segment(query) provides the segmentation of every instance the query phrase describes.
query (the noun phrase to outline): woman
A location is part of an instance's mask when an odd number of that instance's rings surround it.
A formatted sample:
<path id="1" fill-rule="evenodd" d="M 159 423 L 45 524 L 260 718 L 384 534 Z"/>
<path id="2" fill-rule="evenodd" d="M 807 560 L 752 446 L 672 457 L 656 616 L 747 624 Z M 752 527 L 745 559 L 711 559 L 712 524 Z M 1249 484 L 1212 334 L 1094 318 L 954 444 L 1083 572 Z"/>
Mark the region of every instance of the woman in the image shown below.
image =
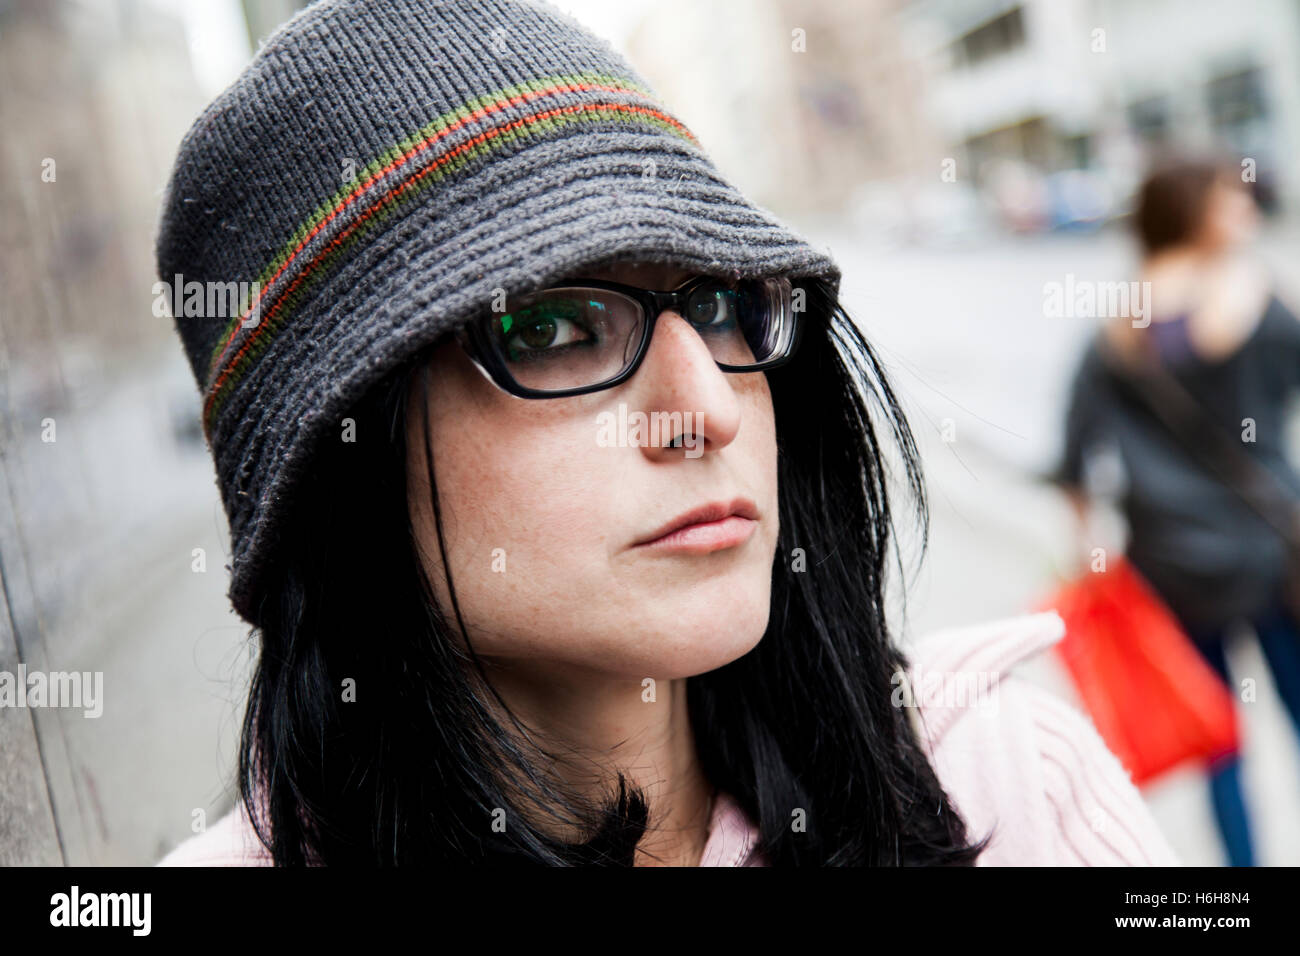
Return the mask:
<path id="1" fill-rule="evenodd" d="M 1118 450 L 1126 481 L 1121 503 L 1130 532 L 1125 554 L 1168 604 L 1212 667 L 1228 681 L 1224 644 L 1241 623 L 1249 623 L 1258 636 L 1283 701 L 1300 731 L 1300 629 L 1285 603 L 1286 546 L 1276 529 L 1195 456 L 1111 371 L 1157 362 L 1184 387 L 1213 425 L 1280 478 L 1293 495 L 1300 494 L 1300 478 L 1287 459 L 1284 429 L 1285 414 L 1300 373 L 1300 324 L 1273 291 L 1268 274 L 1249 256 L 1247 243 L 1257 227 L 1258 212 L 1234 166 L 1186 160 L 1156 170 L 1141 187 L 1133 221 L 1143 252 L 1141 274 L 1150 323 L 1120 315 L 1102 327 L 1083 357 L 1073 382 L 1063 461 L 1056 477 L 1067 487 L 1083 528 L 1087 519 L 1084 466 L 1088 449 L 1108 442 Z M 1240 758 L 1232 755 L 1210 767 L 1211 794 L 1218 824 L 1232 866 L 1253 866 L 1254 854 L 1240 780 Z"/>
<path id="2" fill-rule="evenodd" d="M 158 251 L 161 275 L 258 276 L 259 294 L 233 319 L 176 318 L 197 376 L 233 537 L 232 601 L 261 639 L 241 749 L 241 806 L 169 855 L 164 863 L 501 863 L 657 865 L 957 865 L 1028 862 L 1175 862 L 1132 785 L 1082 716 L 1002 670 L 1062 637 L 1053 613 L 949 632 L 924 645 L 924 673 L 891 642 L 882 596 L 891 517 L 874 414 L 884 414 L 923 522 L 926 510 L 914 443 L 872 350 L 838 303 L 839 267 L 727 185 L 688 132 L 606 45 L 548 6 L 517 2 L 322 2 L 295 17 L 186 137 L 166 201 Z M 951 707 L 943 695 L 973 675 L 998 693 Z M 341 187 L 333 174 L 361 152 Z M 914 692 L 933 671 L 936 694 Z"/>

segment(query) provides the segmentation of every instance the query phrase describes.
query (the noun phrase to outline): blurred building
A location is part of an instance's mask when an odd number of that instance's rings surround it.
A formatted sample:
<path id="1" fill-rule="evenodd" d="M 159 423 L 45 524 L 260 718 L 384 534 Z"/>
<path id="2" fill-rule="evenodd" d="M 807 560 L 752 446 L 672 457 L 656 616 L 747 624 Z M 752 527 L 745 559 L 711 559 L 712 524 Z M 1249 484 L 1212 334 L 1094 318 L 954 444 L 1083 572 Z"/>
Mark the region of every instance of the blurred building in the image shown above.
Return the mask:
<path id="1" fill-rule="evenodd" d="M 1025 216 L 1046 216 L 1048 222 L 1023 222 L 1026 227 L 1060 225 L 1079 211 L 1070 207 L 1091 204 L 1104 213 L 1122 207 L 1148 160 L 1161 153 L 1219 150 L 1248 163 L 1265 206 L 1300 212 L 1300 167 L 1285 160 L 1300 148 L 1300 5 L 1292 0 L 1258 0 L 1232 4 L 1208 0 L 914 0 L 903 11 L 910 46 L 923 52 L 927 81 L 926 117 L 957 150 L 961 173 L 982 188 L 1022 204 Z"/>
<path id="2" fill-rule="evenodd" d="M 864 229 L 900 236 L 983 232 L 995 224 L 1022 231 L 1093 227 L 1123 212 L 1145 168 L 1158 154 L 1216 150 L 1247 164 L 1264 208 L 1300 212 L 1300 165 L 1284 161 L 1300 151 L 1300 5 L 1293 0 L 1184 0 L 664 0 L 651 6 L 624 43 L 630 57 L 741 189 L 778 212 L 847 214 Z"/>
<path id="3" fill-rule="evenodd" d="M 4 346 L 13 362 L 39 371 L 60 349 L 85 345 L 98 362 L 109 349 L 134 350 L 146 339 L 163 340 L 173 335 L 169 322 L 131 322 L 134 316 L 148 313 L 154 269 L 152 245 L 157 199 L 180 135 L 201 102 L 190 67 L 188 45 L 180 23 L 135 0 L 86 7 L 61 0 L 16 0 L 0 7 L 0 117 L 7 135 L 0 156 L 0 247 L 0 277 L 6 290 Z"/>
<path id="4" fill-rule="evenodd" d="M 937 146 L 911 118 L 920 105 L 922 75 L 898 35 L 900 0 L 663 0 L 647 14 L 626 40 L 627 55 L 671 107 L 694 132 L 728 178 L 763 205 L 786 213 L 840 213 L 857 182 L 898 179 L 936 152 Z"/>

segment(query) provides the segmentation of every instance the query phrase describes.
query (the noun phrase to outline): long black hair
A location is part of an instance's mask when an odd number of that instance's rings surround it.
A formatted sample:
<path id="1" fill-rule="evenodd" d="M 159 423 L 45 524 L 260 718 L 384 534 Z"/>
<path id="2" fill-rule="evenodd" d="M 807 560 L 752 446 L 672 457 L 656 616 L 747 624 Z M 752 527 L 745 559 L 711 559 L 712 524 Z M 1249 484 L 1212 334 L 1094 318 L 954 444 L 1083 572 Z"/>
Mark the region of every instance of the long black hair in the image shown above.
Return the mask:
<path id="1" fill-rule="evenodd" d="M 354 441 L 331 443 L 297 501 L 256 631 L 261 646 L 240 741 L 239 784 L 242 800 L 276 865 L 325 864 L 504 863 L 632 865 L 638 841 L 650 826 L 648 801 L 620 772 L 599 797 L 582 794 L 555 777 L 549 743 L 521 724 L 491 687 L 460 619 L 451 582 L 452 608 L 439 607 L 417 554 L 407 501 L 406 395 L 426 379 L 427 361 L 419 358 L 396 372 L 355 411 Z M 779 448 L 779 536 L 767 632 L 753 651 L 723 667 L 686 680 L 690 721 L 704 775 L 715 788 L 732 796 L 759 828 L 758 849 L 771 865 L 972 865 L 990 837 L 974 844 L 913 734 L 905 710 L 891 703 L 895 677 L 909 662 L 892 641 L 885 615 L 885 579 L 892 529 L 884 452 L 872 422 L 881 413 L 897 448 L 925 542 L 928 511 L 916 445 L 877 356 L 828 286 L 806 281 L 805 333 L 796 358 L 769 372 Z M 425 422 L 422 456 L 428 468 L 439 546 L 443 548 L 434 451 Z M 573 830 L 540 826 L 541 814 Z M 560 839 L 556 832 L 584 834 L 585 840 Z"/>

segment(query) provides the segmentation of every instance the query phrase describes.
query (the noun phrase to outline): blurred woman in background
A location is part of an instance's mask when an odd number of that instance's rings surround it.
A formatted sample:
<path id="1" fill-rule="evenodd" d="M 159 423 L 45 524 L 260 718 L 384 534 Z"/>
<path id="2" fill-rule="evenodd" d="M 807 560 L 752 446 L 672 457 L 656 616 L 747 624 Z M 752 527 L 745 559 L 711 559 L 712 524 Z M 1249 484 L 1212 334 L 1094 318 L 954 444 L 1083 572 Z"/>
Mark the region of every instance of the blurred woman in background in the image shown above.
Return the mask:
<path id="1" fill-rule="evenodd" d="M 1247 251 L 1258 222 L 1258 208 L 1234 167 L 1189 160 L 1159 168 L 1142 185 L 1132 222 L 1143 251 L 1140 273 L 1149 323 L 1135 323 L 1126 314 L 1109 319 L 1091 340 L 1072 382 L 1063 457 L 1056 477 L 1069 494 L 1084 528 L 1088 505 L 1084 476 L 1089 450 L 1105 442 L 1117 451 L 1126 477 L 1120 503 L 1129 528 L 1126 556 L 1170 607 L 1207 661 L 1229 683 L 1224 642 L 1244 622 L 1256 633 L 1290 717 L 1300 731 L 1300 628 L 1285 604 L 1287 545 L 1276 528 L 1215 474 L 1117 379 L 1114 368 L 1163 369 L 1203 408 L 1207 443 L 1211 422 L 1228 435 L 1242 437 L 1241 448 L 1300 497 L 1300 478 L 1285 455 L 1285 410 L 1300 377 L 1300 322 L 1278 297 L 1267 272 Z M 1255 865 L 1252 838 L 1240 781 L 1240 757 L 1232 756 L 1209 767 L 1213 809 L 1232 866 Z"/>

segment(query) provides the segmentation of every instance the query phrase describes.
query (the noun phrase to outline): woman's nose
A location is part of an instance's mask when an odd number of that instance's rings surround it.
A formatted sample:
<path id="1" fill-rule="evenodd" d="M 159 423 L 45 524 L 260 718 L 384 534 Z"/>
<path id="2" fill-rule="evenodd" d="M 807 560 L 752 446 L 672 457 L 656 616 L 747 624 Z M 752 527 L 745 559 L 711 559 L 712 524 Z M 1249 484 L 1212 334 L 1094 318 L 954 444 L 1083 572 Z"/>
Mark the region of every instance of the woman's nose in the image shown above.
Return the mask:
<path id="1" fill-rule="evenodd" d="M 675 417 L 671 419 L 677 434 L 666 436 L 659 447 L 643 446 L 643 452 L 650 458 L 659 459 L 682 456 L 682 447 L 667 447 L 670 440 L 680 437 L 678 444 L 686 448 L 688 457 L 698 457 L 705 452 L 718 450 L 733 442 L 740 426 L 741 404 L 731 381 L 733 374 L 721 370 L 700 333 L 674 310 L 668 310 L 661 314 L 642 364 L 632 379 L 634 400 L 638 408 L 647 413 L 680 413 L 680 428 Z"/>

